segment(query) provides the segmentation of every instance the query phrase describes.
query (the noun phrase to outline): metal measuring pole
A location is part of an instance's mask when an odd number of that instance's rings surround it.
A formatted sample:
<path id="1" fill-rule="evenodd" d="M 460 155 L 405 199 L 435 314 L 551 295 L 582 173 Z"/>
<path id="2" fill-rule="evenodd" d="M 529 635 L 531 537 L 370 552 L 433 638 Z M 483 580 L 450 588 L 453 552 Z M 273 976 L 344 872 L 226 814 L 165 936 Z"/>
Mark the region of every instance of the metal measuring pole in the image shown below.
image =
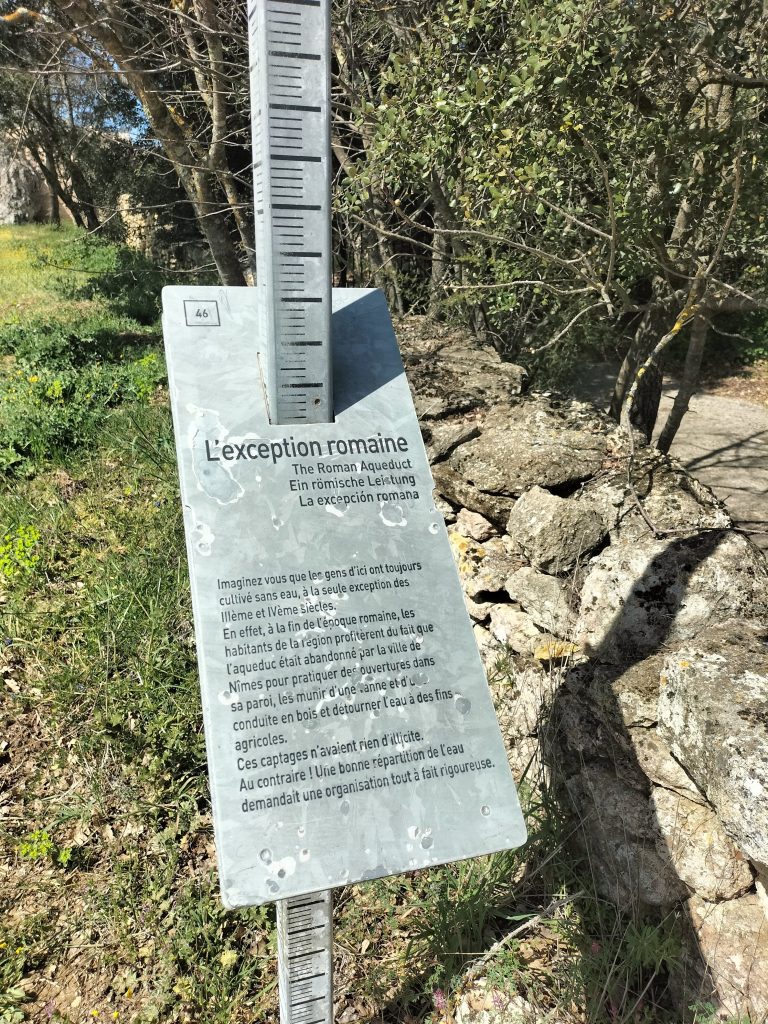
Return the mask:
<path id="1" fill-rule="evenodd" d="M 262 378 L 271 423 L 325 423 L 333 420 L 331 377 L 331 289 L 332 285 L 330 111 L 330 0 L 248 0 L 257 280 Z M 278 902 L 278 962 L 281 1024 L 332 1024 L 332 896 L 327 891 Z"/>
<path id="2" fill-rule="evenodd" d="M 331 238 L 330 61 L 330 0 L 249 0 L 249 24 L 257 282 L 263 359 L 262 374 L 272 423 L 321 423 L 333 421 L 330 342 L 332 269 Z"/>

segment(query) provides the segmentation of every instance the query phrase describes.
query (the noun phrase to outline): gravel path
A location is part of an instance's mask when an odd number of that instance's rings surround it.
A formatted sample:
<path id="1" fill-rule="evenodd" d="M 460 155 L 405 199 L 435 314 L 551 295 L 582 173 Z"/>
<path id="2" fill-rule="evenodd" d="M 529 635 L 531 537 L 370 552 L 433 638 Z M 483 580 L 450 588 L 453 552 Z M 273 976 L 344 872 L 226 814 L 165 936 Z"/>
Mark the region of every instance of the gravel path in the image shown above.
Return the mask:
<path id="1" fill-rule="evenodd" d="M 768 405 L 756 404 L 720 394 L 706 391 L 694 397 L 670 451 L 694 476 L 712 489 L 727 506 L 735 522 L 746 530 L 753 531 L 752 540 L 768 552 Z M 607 402 L 615 377 L 616 368 L 609 364 L 597 364 L 589 368 L 573 386 L 574 395 L 603 407 Z M 661 426 L 676 394 L 676 385 L 665 387 L 659 419 Z"/>

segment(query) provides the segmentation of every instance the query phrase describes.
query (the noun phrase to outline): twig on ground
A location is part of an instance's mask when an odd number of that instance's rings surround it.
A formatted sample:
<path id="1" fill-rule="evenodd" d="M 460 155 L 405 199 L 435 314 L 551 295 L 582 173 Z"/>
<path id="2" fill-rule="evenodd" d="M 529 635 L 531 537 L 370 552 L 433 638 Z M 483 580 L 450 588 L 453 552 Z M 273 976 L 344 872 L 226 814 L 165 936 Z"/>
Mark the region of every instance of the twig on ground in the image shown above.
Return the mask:
<path id="1" fill-rule="evenodd" d="M 483 969 L 491 959 L 514 939 L 536 927 L 547 918 L 585 895 L 584 891 L 580 891 L 570 896 L 554 900 L 543 910 L 510 932 L 497 942 L 488 950 L 483 955 L 464 975 L 463 984 L 465 986 L 473 981 L 482 973 Z"/>

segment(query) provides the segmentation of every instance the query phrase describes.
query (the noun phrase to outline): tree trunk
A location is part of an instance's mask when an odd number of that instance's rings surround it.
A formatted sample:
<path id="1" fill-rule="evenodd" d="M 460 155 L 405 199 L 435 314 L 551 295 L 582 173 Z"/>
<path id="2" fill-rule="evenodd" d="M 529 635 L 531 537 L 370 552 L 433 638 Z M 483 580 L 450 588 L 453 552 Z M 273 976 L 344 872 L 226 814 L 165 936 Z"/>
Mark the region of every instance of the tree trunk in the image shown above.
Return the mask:
<path id="1" fill-rule="evenodd" d="M 617 377 L 609 411 L 610 416 L 620 423 L 624 403 L 638 371 L 656 344 L 666 333 L 666 313 L 660 307 L 652 307 L 643 315 L 627 354 Z M 647 369 L 640 381 L 630 414 L 630 422 L 650 441 L 658 413 L 663 379 L 663 357 L 661 355 L 658 368 L 655 364 Z"/>
<path id="2" fill-rule="evenodd" d="M 707 319 L 703 316 L 696 316 L 691 326 L 691 332 L 681 384 L 656 446 L 662 452 L 667 455 L 688 407 L 690 399 L 695 392 L 697 386 L 709 327 Z"/>
<path id="3" fill-rule="evenodd" d="M 432 242 L 434 250 L 432 255 L 429 291 L 428 314 L 435 319 L 441 319 L 443 314 L 442 301 L 445 295 L 445 288 L 449 267 L 448 257 L 449 253 L 448 237 L 443 234 L 436 234 Z M 436 223 L 435 226 L 449 226 Z M 437 217 L 436 210 L 432 216 Z"/>
<path id="4" fill-rule="evenodd" d="M 81 169 L 74 160 L 69 160 L 68 168 L 81 216 L 89 232 L 97 232 L 101 226 L 89 182 Z"/>
<path id="5" fill-rule="evenodd" d="M 55 227 L 61 227 L 61 217 L 59 203 L 59 197 L 57 193 L 54 189 L 49 189 L 49 199 L 50 203 L 49 210 L 49 217 L 51 225 Z"/>
<path id="6" fill-rule="evenodd" d="M 206 158 L 202 145 L 176 108 L 165 99 L 165 80 L 161 71 L 147 70 L 137 58 L 135 39 L 131 38 L 129 25 L 118 18 L 111 21 L 103 16 L 100 6 L 89 0 L 63 0 L 52 5 L 62 13 L 77 35 L 82 25 L 87 25 L 90 34 L 109 57 L 109 61 L 140 102 L 156 137 L 163 147 L 189 199 L 202 232 L 208 244 L 222 283 L 227 286 L 245 286 L 247 282 L 229 227 L 232 214 L 225 202 L 220 201 L 217 174 L 205 166 Z M 94 47 L 86 42 L 84 52 L 92 54 Z"/>
<path id="7" fill-rule="evenodd" d="M 630 421 L 645 437 L 646 441 L 650 442 L 658 414 L 662 390 L 663 378 L 663 367 L 654 363 L 648 367 L 641 380 L 630 413 Z M 664 356 L 660 356 L 658 362 L 662 363 Z"/>
<path id="8" fill-rule="evenodd" d="M 195 210 L 222 282 L 226 286 L 245 286 L 247 282 L 243 268 L 240 262 L 223 214 L 218 212 L 212 212 L 211 208 L 214 204 L 211 200 L 207 178 L 203 173 L 196 175 L 200 180 L 201 190 L 207 198 L 195 204 Z M 201 210 L 205 212 L 201 217 Z"/>
<path id="9" fill-rule="evenodd" d="M 39 150 L 36 142 L 30 139 L 27 143 L 27 149 L 40 170 L 49 188 L 51 195 L 51 208 L 52 224 L 60 225 L 59 201 L 61 201 L 70 213 L 76 226 L 81 227 L 85 226 L 76 205 L 61 184 L 56 163 L 55 155 L 49 149 Z"/>

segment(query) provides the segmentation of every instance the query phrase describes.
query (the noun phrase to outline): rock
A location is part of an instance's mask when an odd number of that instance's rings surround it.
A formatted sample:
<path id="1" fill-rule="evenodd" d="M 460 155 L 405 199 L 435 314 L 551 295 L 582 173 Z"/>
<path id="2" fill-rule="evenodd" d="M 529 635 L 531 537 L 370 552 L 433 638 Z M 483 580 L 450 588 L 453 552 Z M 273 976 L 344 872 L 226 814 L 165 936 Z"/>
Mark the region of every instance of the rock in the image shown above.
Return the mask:
<path id="1" fill-rule="evenodd" d="M 594 683 L 592 699 L 602 704 L 604 708 L 615 715 L 617 727 L 625 729 L 655 726 L 658 719 L 658 698 L 661 672 L 663 664 L 663 655 L 654 655 L 628 666 L 618 674 L 613 667 L 594 664 Z"/>
<path id="2" fill-rule="evenodd" d="M 588 852 L 592 874 L 599 891 L 618 906 L 632 908 L 634 912 L 651 907 L 667 909 L 690 894 L 688 889 L 678 877 L 667 856 L 659 852 L 657 846 L 658 830 L 646 795 L 626 785 L 616 772 L 599 766 L 588 764 L 576 775 L 567 780 L 566 786 L 580 824 L 579 837 Z"/>
<path id="3" fill-rule="evenodd" d="M 545 635 L 538 629 L 530 616 L 513 605 L 497 605 L 493 606 L 490 616 L 490 632 L 500 643 L 507 646 L 517 653 L 526 654 L 532 654 L 535 649 L 545 639 Z"/>
<path id="4" fill-rule="evenodd" d="M 614 757 L 618 753 L 607 737 L 614 737 L 621 748 L 628 751 L 632 749 L 635 736 L 640 742 L 653 730 L 658 718 L 659 679 L 664 656 L 656 656 L 637 663 L 622 672 L 617 672 L 614 667 L 592 661 L 576 666 L 569 671 L 567 685 L 561 695 L 559 715 L 568 714 L 568 742 L 581 757 L 585 752 L 592 751 L 591 756 L 600 757 L 600 749 Z M 637 760 L 634 751 L 631 756 Z"/>
<path id="5" fill-rule="evenodd" d="M 570 605 L 568 588 L 564 583 L 552 577 L 543 574 L 530 567 L 523 567 L 514 572 L 505 582 L 505 588 L 511 599 L 519 604 L 541 629 L 563 639 L 571 639 L 576 621 L 576 616 Z"/>
<path id="6" fill-rule="evenodd" d="M 600 432 L 580 429 L 541 404 L 527 403 L 513 408 L 494 409 L 486 418 L 481 436 L 457 448 L 450 457 L 449 464 L 463 478 L 480 491 L 496 495 L 517 496 L 537 485 L 549 488 L 569 486 L 587 479 L 599 470 L 606 448 L 606 439 Z"/>
<path id="7" fill-rule="evenodd" d="M 456 522 L 457 515 L 453 507 L 436 492 L 433 492 L 433 500 L 436 510 L 443 518 L 446 525 L 450 525 Z"/>
<path id="8" fill-rule="evenodd" d="M 477 623 L 473 628 L 473 632 L 480 656 L 487 675 L 490 676 L 495 673 L 496 664 L 502 652 L 500 651 L 499 646 L 488 629 Z"/>
<path id="9" fill-rule="evenodd" d="M 768 929 L 758 895 L 750 894 L 737 899 L 718 903 L 708 902 L 695 895 L 687 903 L 695 931 L 701 957 L 706 964 L 716 986 L 722 1008 L 726 1013 L 741 1018 L 747 1014 L 750 1021 L 761 1022 L 768 1018 Z"/>
<path id="10" fill-rule="evenodd" d="M 430 463 L 435 463 L 443 460 L 458 446 L 480 436 L 480 429 L 477 423 L 460 421 L 453 421 L 445 423 L 431 423 L 423 428 L 424 439 Z"/>
<path id="11" fill-rule="evenodd" d="M 693 534 L 708 530 L 729 529 L 731 520 L 722 504 L 709 489 L 693 478 L 678 465 L 653 448 L 641 448 L 636 458 L 633 479 L 646 514 L 657 530 Z M 648 526 L 637 510 L 634 497 L 627 494 L 622 516 L 617 524 L 616 535 L 630 543 L 648 537 Z"/>
<path id="12" fill-rule="evenodd" d="M 760 865 L 757 872 L 757 876 L 755 880 L 755 889 L 764 911 L 767 922 L 768 920 L 768 871 L 764 866 Z"/>
<path id="13" fill-rule="evenodd" d="M 513 499 L 503 496 L 484 493 L 466 481 L 466 479 L 445 463 L 439 463 L 433 467 L 433 478 L 436 488 L 441 495 L 453 504 L 479 513 L 501 528 L 505 526 L 514 503 Z"/>
<path id="14" fill-rule="evenodd" d="M 667 854 L 678 875 L 692 890 L 705 900 L 716 901 L 740 896 L 753 886 L 753 874 L 749 865 L 725 832 L 711 809 L 668 790 L 657 787 L 652 791 L 651 802 L 661 834 L 657 842 L 661 851 Z"/>
<path id="15" fill-rule="evenodd" d="M 589 503 L 575 499 L 563 499 L 537 486 L 524 493 L 512 509 L 507 525 L 507 531 L 512 539 L 521 549 L 533 566 L 545 572 L 560 575 L 570 572 L 579 562 L 597 548 L 606 536 L 607 530 L 602 518 Z"/>
<path id="16" fill-rule="evenodd" d="M 690 639 L 709 623 L 732 617 L 754 617 L 768 611 L 768 595 L 765 584 L 765 563 L 760 553 L 741 535 L 718 531 L 674 540 L 657 540 L 649 535 L 631 542 L 621 537 L 591 561 L 582 591 L 576 640 L 592 648 L 597 659 L 617 664 L 628 663 L 656 652 L 665 645 Z"/>
<path id="17" fill-rule="evenodd" d="M 487 595 L 503 594 L 506 580 L 520 565 L 520 559 L 508 552 L 501 538 L 496 537 L 481 545 L 460 534 L 457 530 L 449 530 L 449 539 L 457 564 L 465 593 L 470 597 L 480 601 L 487 599 Z"/>
<path id="18" fill-rule="evenodd" d="M 485 409 L 497 404 L 507 405 L 522 393 L 527 372 L 517 365 L 503 361 L 494 349 L 468 336 L 462 336 L 426 320 L 420 322 L 411 317 L 408 330 L 398 329 L 398 339 L 420 419 L 431 420 L 476 409 Z"/>
<path id="19" fill-rule="evenodd" d="M 453 1017 L 455 1024 L 542 1024 L 546 1021 L 553 1022 L 553 1018 L 539 1010 L 520 995 L 506 992 L 488 984 L 484 978 L 463 994 L 455 1010 Z"/>
<path id="20" fill-rule="evenodd" d="M 707 631 L 666 659 L 659 701 L 660 729 L 672 751 L 713 806 L 725 828 L 746 856 L 763 864 L 768 863 L 768 681 L 768 645 L 764 631 L 746 623 L 730 622 Z"/>
<path id="21" fill-rule="evenodd" d="M 464 593 L 465 606 L 470 617 L 475 623 L 482 623 L 486 622 L 495 606 L 493 602 L 489 601 L 477 600 Z"/>
<path id="22" fill-rule="evenodd" d="M 527 659 L 521 664 L 514 658 L 507 658 L 504 664 L 505 672 L 497 702 L 500 723 L 507 748 L 510 766 L 517 780 L 526 775 L 530 785 L 535 786 L 548 779 L 549 769 L 542 763 L 540 734 L 556 692 L 562 681 L 560 672 L 545 672 Z"/>
<path id="23" fill-rule="evenodd" d="M 629 733 L 632 749 L 637 760 L 638 765 L 649 780 L 673 795 L 684 797 L 687 801 L 706 806 L 706 802 L 703 796 L 679 763 L 672 755 L 667 744 L 659 736 L 655 728 L 632 728 Z"/>
<path id="24" fill-rule="evenodd" d="M 498 535 L 496 528 L 480 514 L 462 508 L 457 515 L 457 531 L 478 542 L 483 543 Z"/>

